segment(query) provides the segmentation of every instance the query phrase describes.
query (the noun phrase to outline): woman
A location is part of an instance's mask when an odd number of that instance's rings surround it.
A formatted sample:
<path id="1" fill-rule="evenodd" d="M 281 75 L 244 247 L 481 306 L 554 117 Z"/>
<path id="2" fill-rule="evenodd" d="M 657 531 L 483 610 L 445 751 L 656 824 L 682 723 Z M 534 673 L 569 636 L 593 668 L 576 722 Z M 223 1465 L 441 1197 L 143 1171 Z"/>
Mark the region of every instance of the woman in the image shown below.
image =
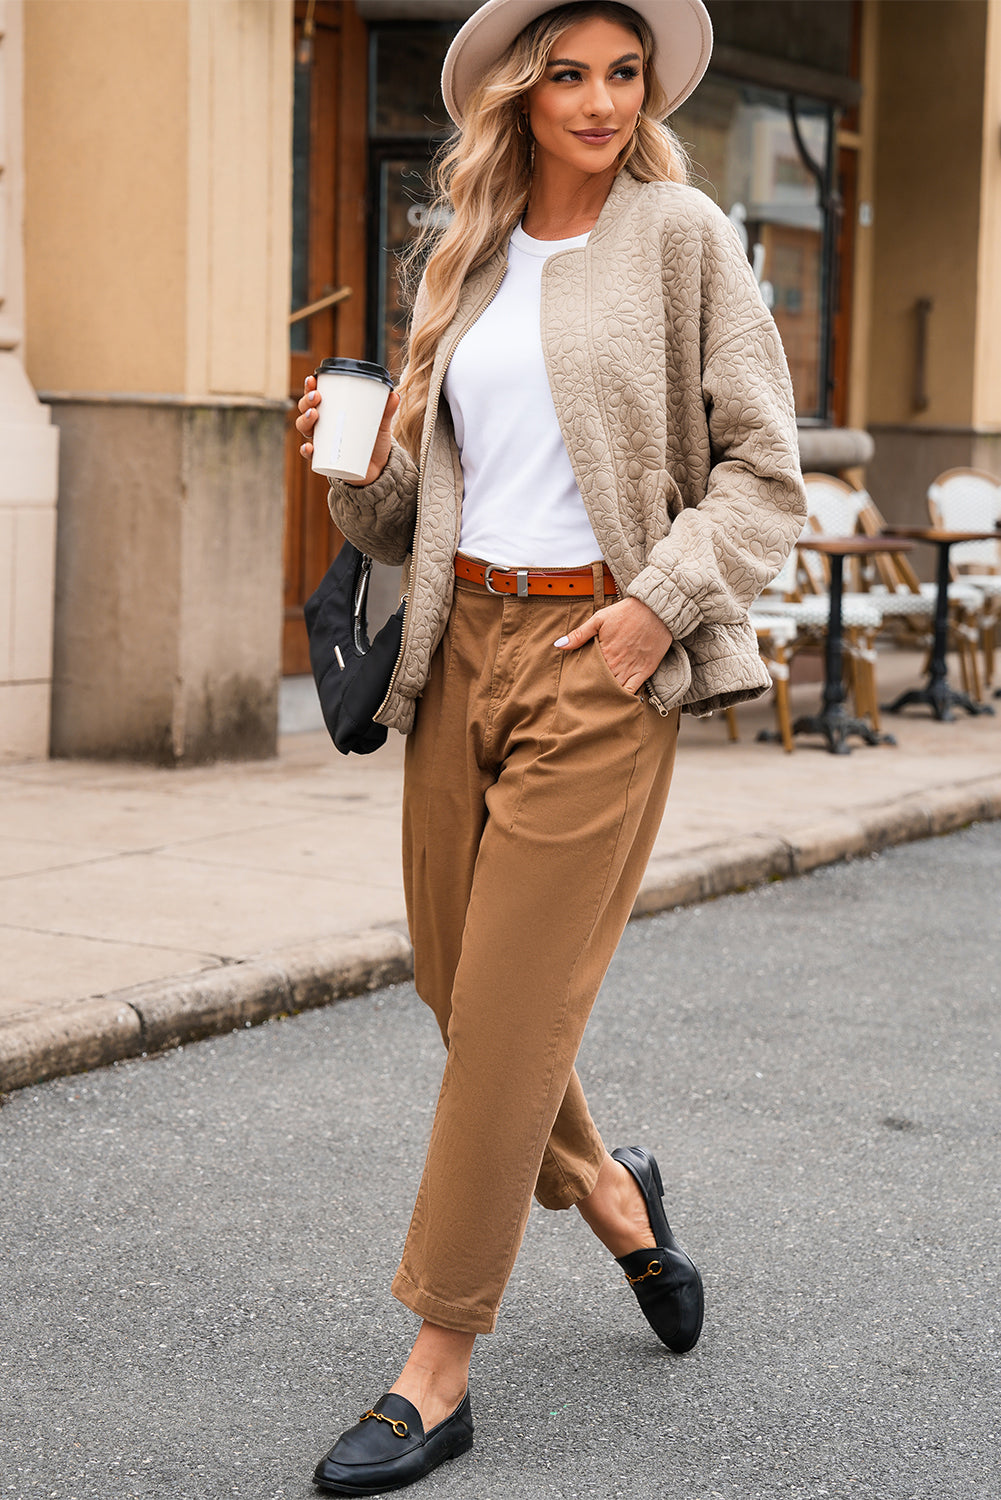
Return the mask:
<path id="1" fill-rule="evenodd" d="M 407 372 L 389 406 L 364 483 L 332 485 L 330 511 L 350 541 L 389 564 L 410 563 L 404 650 L 379 720 L 405 731 L 404 872 L 418 992 L 433 1010 L 449 1049 L 423 1177 L 393 1293 L 424 1321 L 399 1379 L 318 1465 L 315 1482 L 334 1494 L 373 1494 L 405 1486 L 472 1444 L 467 1375 L 475 1335 L 492 1330 L 534 1195 L 548 1209 L 575 1207 L 624 1270 L 655 1333 L 676 1353 L 692 1348 L 702 1327 L 700 1274 L 670 1234 L 656 1160 L 638 1147 L 608 1155 L 590 1115 L 573 1064 L 595 995 L 629 914 L 667 798 L 681 707 L 700 715 L 759 695 L 768 685 L 746 609 L 790 551 L 805 516 L 791 392 L 781 346 L 733 228 L 706 196 L 686 185 L 686 158 L 662 120 L 696 85 L 707 63 L 712 35 L 702 0 L 650 0 L 546 7 L 545 0 L 488 0 L 460 30 L 444 61 L 443 96 L 459 131 L 442 168 L 452 222 L 438 232 L 414 307 Z M 297 422 L 306 455 L 319 399 L 309 379 Z"/>

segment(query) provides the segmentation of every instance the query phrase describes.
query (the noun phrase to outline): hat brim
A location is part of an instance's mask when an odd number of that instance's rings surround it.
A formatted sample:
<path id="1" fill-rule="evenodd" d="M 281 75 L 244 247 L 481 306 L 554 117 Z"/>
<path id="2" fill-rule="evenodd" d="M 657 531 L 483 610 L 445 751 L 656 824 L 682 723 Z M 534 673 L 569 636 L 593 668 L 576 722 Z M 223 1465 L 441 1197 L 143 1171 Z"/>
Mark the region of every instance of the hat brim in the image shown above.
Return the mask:
<path id="1" fill-rule="evenodd" d="M 444 61 L 441 84 L 444 103 L 453 121 L 461 126 L 468 97 L 487 69 L 496 62 L 531 21 L 560 5 L 562 0 L 488 0 L 464 23 L 449 48 Z M 713 35 L 710 17 L 702 0 L 621 0 L 648 22 L 656 43 L 655 71 L 668 102 L 667 114 L 672 113 L 693 91 L 706 71 L 711 56 Z"/>

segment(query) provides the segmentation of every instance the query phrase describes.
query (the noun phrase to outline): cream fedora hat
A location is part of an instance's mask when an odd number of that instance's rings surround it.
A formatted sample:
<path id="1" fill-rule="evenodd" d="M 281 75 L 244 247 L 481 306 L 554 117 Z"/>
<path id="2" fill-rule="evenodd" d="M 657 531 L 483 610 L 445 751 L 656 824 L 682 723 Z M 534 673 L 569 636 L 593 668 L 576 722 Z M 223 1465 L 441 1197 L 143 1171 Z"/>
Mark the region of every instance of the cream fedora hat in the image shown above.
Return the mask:
<path id="1" fill-rule="evenodd" d="M 558 8 L 566 0 L 486 0 L 461 27 L 446 54 L 442 75 L 442 95 L 452 120 L 460 126 L 469 94 L 486 69 L 501 57 L 525 26 L 548 11 Z M 668 101 L 668 114 L 674 111 L 694 90 L 708 67 L 712 46 L 712 26 L 703 0 L 621 0 L 648 22 L 656 42 L 655 71 Z"/>

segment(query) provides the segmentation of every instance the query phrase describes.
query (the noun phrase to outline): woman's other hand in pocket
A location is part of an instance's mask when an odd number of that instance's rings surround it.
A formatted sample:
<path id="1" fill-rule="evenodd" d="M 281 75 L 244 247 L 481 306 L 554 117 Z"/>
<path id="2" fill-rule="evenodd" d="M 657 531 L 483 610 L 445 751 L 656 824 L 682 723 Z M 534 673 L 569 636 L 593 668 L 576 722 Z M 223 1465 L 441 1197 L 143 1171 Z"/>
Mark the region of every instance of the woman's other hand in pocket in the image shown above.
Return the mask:
<path id="1" fill-rule="evenodd" d="M 631 693 L 636 693 L 656 669 L 672 644 L 673 638 L 671 631 L 647 605 L 632 596 L 600 609 L 582 626 L 553 643 L 562 650 L 577 650 L 593 637 L 597 637 L 598 645 L 612 674 L 621 686 Z"/>

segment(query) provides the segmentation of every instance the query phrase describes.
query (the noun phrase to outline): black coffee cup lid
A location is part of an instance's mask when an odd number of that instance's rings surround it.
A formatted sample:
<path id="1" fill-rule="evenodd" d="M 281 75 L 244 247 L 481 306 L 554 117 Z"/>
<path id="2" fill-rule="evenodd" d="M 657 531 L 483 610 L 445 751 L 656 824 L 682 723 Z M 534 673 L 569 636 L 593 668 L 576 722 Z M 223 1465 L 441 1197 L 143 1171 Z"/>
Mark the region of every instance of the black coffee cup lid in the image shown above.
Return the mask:
<path id="1" fill-rule="evenodd" d="M 331 357 L 324 359 L 314 373 L 317 378 L 322 374 L 335 373 L 352 375 L 379 380 L 391 389 L 393 388 L 393 381 L 389 371 L 377 363 L 340 357 Z"/>

